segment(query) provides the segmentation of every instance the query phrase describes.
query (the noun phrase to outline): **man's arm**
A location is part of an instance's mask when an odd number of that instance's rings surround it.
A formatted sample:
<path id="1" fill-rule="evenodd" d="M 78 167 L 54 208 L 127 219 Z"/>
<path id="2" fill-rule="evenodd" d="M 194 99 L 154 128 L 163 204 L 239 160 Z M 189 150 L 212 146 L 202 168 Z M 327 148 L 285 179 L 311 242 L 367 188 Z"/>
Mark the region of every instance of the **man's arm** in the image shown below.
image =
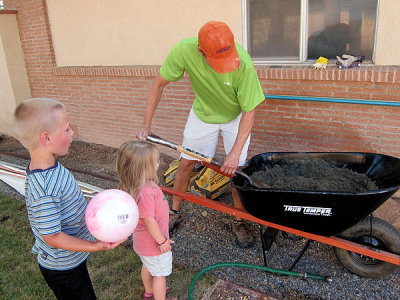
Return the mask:
<path id="1" fill-rule="evenodd" d="M 234 174 L 238 166 L 240 156 L 243 148 L 252 129 L 255 120 L 256 108 L 249 112 L 243 111 L 239 125 L 238 133 L 233 147 L 229 154 L 226 157 L 221 168 L 221 171 L 230 174 Z"/>
<path id="2" fill-rule="evenodd" d="M 95 252 L 105 250 L 109 250 L 113 249 L 125 241 L 127 239 L 114 243 L 109 243 L 98 241 L 94 242 L 74 237 L 63 232 L 58 233 L 49 235 L 41 235 L 46 244 L 52 247 L 61 249 L 69 251 L 82 252 Z"/>
<path id="3" fill-rule="evenodd" d="M 137 139 L 142 141 L 146 140 L 148 134 L 149 134 L 153 117 L 156 109 L 160 101 L 163 91 L 164 87 L 170 82 L 166 80 L 159 74 L 153 82 L 149 92 L 146 104 L 146 107 L 144 119 L 144 123 L 142 128 L 140 128 L 136 135 Z"/>

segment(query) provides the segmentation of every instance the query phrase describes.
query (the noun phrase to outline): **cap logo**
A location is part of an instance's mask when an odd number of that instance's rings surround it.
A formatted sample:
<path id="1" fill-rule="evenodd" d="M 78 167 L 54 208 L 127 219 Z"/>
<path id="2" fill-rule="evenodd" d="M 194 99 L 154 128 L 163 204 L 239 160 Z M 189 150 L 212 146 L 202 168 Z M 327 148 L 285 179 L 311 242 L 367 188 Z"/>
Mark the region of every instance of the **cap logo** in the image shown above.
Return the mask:
<path id="1" fill-rule="evenodd" d="M 225 52 L 229 50 L 231 46 L 230 45 L 224 48 L 222 48 L 216 51 L 216 53 L 220 53 Z"/>
<path id="2" fill-rule="evenodd" d="M 240 59 L 235 45 L 233 33 L 231 31 L 229 27 L 226 23 L 217 21 L 210 21 L 201 27 L 198 34 L 198 48 L 201 54 L 205 55 L 208 63 L 214 71 L 221 74 L 231 72 L 239 67 Z"/>

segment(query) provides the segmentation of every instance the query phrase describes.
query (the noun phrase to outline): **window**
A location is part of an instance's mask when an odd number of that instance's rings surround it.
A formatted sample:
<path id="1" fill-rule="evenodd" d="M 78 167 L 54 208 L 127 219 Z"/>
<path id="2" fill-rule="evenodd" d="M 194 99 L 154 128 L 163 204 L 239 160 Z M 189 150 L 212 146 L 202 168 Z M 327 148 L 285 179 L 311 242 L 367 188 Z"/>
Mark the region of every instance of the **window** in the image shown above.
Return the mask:
<path id="1" fill-rule="evenodd" d="M 335 59 L 343 54 L 350 54 L 358 56 L 363 55 L 366 60 L 372 61 L 374 50 L 378 0 L 246 0 L 246 13 L 244 42 L 249 53 L 255 62 L 305 62 L 309 60 L 314 60 L 321 56 L 331 59 Z"/>

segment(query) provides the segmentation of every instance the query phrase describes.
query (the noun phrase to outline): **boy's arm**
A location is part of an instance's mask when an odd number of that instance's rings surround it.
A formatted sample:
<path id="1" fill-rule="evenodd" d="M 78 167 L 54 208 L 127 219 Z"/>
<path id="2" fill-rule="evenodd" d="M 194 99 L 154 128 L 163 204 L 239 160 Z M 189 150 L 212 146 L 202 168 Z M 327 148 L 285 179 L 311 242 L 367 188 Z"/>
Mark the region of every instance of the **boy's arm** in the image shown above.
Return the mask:
<path id="1" fill-rule="evenodd" d="M 173 241 L 168 239 L 163 235 L 157 222 L 154 218 L 155 217 L 151 217 L 147 218 L 143 218 L 145 224 L 148 231 L 153 238 L 159 246 L 160 251 L 163 253 L 167 252 L 171 250 L 171 244 L 175 242 Z"/>
<path id="2" fill-rule="evenodd" d="M 49 235 L 41 235 L 46 244 L 52 247 L 61 249 L 69 251 L 80 252 L 95 252 L 105 250 L 109 250 L 113 249 L 125 241 L 127 239 L 114 243 L 109 243 L 98 241 L 94 242 L 74 237 L 67 234 L 63 232 L 58 233 Z"/>

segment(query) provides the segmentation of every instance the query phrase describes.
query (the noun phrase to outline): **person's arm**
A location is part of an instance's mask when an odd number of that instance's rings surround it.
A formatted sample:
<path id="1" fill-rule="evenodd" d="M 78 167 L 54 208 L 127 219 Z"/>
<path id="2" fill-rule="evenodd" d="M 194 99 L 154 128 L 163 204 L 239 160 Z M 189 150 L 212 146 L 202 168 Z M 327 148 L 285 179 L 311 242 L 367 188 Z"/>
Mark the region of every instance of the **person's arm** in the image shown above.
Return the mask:
<path id="1" fill-rule="evenodd" d="M 221 168 L 221 171 L 230 174 L 234 174 L 238 166 L 240 156 L 243 148 L 252 129 L 255 119 L 256 109 L 252 109 L 254 110 L 247 112 L 242 110 L 242 114 L 239 126 L 238 133 L 233 147 L 229 154 L 226 156 Z"/>
<path id="2" fill-rule="evenodd" d="M 150 131 L 153 116 L 158 105 L 160 101 L 163 91 L 164 87 L 170 82 L 166 80 L 159 74 L 152 84 L 147 99 L 145 113 L 143 127 L 138 130 L 136 136 L 138 140 L 145 141 Z"/>
<path id="3" fill-rule="evenodd" d="M 153 238 L 159 246 L 161 253 L 163 253 L 167 252 L 171 250 L 171 244 L 175 242 L 171 240 L 170 240 L 163 235 L 157 222 L 154 218 L 155 217 L 151 217 L 147 218 L 143 218 L 145 224 L 148 231 Z"/>
<path id="4" fill-rule="evenodd" d="M 74 237 L 63 232 L 58 233 L 49 235 L 41 235 L 46 244 L 52 247 L 61 249 L 69 251 L 80 252 L 95 252 L 105 250 L 109 250 L 113 249 L 125 241 L 127 239 L 114 243 L 109 243 L 98 241 L 94 242 Z"/>

